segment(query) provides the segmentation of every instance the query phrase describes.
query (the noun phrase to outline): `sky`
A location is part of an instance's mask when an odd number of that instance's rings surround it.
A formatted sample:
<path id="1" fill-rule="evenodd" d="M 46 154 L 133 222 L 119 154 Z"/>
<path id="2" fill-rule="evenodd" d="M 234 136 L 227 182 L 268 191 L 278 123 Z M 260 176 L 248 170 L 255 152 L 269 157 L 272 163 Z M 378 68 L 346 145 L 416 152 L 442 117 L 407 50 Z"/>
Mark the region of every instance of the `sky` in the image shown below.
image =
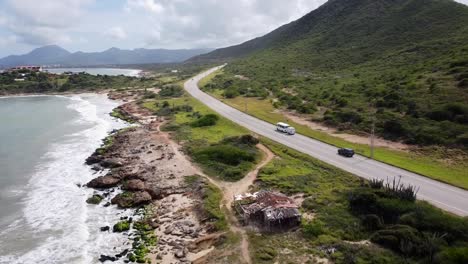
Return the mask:
<path id="1" fill-rule="evenodd" d="M 13 54 L 24 54 L 35 48 L 46 45 L 56 44 L 72 52 L 79 51 L 102 51 L 112 47 L 125 49 L 144 48 L 218 48 L 240 43 L 265 34 L 284 24 L 297 19 L 323 4 L 327 0 L 0 0 L 0 57 Z M 457 1 L 468 5 L 468 0 L 457 0 Z"/>

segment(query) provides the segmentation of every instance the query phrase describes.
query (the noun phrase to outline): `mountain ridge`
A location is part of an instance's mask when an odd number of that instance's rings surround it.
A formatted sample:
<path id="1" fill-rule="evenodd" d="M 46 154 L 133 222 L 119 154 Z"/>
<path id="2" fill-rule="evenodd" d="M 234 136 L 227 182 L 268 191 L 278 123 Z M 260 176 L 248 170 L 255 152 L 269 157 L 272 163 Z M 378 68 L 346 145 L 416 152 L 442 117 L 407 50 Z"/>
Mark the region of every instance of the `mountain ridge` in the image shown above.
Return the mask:
<path id="1" fill-rule="evenodd" d="M 116 65 L 123 64 L 137 64 L 160 63 L 172 63 L 181 62 L 189 58 L 213 50 L 208 48 L 204 49 L 179 49 L 175 50 L 165 49 L 147 49 L 141 48 L 130 50 L 121 49 L 113 47 L 101 52 L 85 52 L 79 51 L 72 53 L 56 45 L 47 45 L 33 50 L 27 54 L 19 55 L 11 55 L 0 59 L 0 67 L 10 67 L 27 64 L 42 65 L 80 66 Z"/>
<path id="2" fill-rule="evenodd" d="M 322 6 L 299 19 L 281 27 L 262 37 L 192 58 L 187 62 L 231 62 L 223 69 L 223 74 L 214 79 L 210 87 L 221 89 L 224 96 L 229 98 L 241 96 L 268 98 L 278 107 L 309 115 L 316 121 L 350 132 L 369 133 L 373 117 L 377 116 L 376 133 L 386 139 L 402 141 L 409 144 L 427 145 L 468 146 L 468 6 L 449 0 L 330 0 Z M 235 76 L 244 76 L 246 80 L 241 80 Z"/>

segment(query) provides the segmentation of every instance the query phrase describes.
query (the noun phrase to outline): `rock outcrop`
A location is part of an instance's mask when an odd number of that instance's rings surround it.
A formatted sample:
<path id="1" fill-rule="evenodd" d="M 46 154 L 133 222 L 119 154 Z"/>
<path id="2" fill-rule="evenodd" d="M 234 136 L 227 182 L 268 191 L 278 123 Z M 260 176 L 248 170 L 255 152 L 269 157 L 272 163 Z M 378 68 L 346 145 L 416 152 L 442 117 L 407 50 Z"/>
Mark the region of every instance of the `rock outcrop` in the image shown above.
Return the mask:
<path id="1" fill-rule="evenodd" d="M 140 191 L 136 192 L 126 192 L 119 194 L 116 196 L 111 200 L 112 204 L 116 204 L 121 208 L 129 208 L 138 206 L 150 203 L 152 201 L 152 197 L 151 196 L 148 192 L 144 191 Z"/>
<path id="2" fill-rule="evenodd" d="M 99 188 L 97 189 L 104 188 L 111 188 L 117 186 L 120 182 L 121 180 L 112 176 L 107 175 L 105 176 L 101 176 L 94 179 L 87 183 L 87 186 L 91 188 Z"/>

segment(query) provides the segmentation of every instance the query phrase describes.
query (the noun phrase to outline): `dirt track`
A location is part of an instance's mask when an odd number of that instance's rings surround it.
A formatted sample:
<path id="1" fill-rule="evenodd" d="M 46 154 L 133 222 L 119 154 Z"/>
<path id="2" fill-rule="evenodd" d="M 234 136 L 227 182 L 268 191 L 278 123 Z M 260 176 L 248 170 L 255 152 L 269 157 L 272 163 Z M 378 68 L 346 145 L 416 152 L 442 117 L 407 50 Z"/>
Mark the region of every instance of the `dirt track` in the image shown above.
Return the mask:
<path id="1" fill-rule="evenodd" d="M 244 263 L 252 264 L 249 251 L 249 246 L 248 237 L 246 231 L 241 226 L 237 220 L 232 209 L 232 204 L 234 200 L 234 195 L 243 193 L 248 192 L 249 188 L 254 182 L 257 178 L 260 169 L 267 165 L 274 157 L 274 155 L 268 148 L 261 144 L 258 144 L 256 147 L 261 150 L 264 154 L 261 162 L 256 166 L 254 170 L 250 171 L 244 178 L 236 182 L 227 182 L 213 179 L 205 175 L 209 181 L 221 189 L 223 193 L 223 197 L 222 206 L 225 206 L 229 213 L 227 217 L 229 221 L 231 231 L 235 233 L 239 233 L 241 236 L 241 255 L 243 259 Z"/>

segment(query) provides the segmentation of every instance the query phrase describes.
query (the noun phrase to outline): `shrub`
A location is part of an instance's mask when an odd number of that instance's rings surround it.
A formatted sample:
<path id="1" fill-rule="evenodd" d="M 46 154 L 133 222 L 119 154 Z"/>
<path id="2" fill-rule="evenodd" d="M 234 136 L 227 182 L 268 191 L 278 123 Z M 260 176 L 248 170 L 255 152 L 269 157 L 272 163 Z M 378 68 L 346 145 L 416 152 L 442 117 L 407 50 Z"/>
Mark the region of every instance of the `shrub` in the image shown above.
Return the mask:
<path id="1" fill-rule="evenodd" d="M 163 97 L 178 97 L 182 96 L 184 91 L 183 90 L 180 86 L 176 85 L 168 85 L 163 87 L 159 93 L 160 96 Z"/>
<path id="2" fill-rule="evenodd" d="M 93 195 L 93 196 L 87 199 L 86 202 L 89 204 L 99 204 L 103 199 L 104 198 L 100 195 Z"/>
<path id="3" fill-rule="evenodd" d="M 401 253 L 407 253 L 414 254 L 418 255 L 422 253 L 423 249 L 423 242 L 419 232 L 415 229 L 409 226 L 401 225 L 395 225 L 382 230 L 378 231 L 371 236 L 371 241 L 373 242 Z"/>
<path id="4" fill-rule="evenodd" d="M 153 99 L 157 97 L 157 94 L 151 91 L 145 91 L 143 98 L 144 99 Z"/>
<path id="5" fill-rule="evenodd" d="M 358 189 L 354 191 L 349 195 L 349 201 L 351 210 L 356 213 L 362 213 L 375 212 L 375 206 L 378 198 L 376 194 L 365 189 Z"/>
<path id="6" fill-rule="evenodd" d="M 228 137 L 222 140 L 221 143 L 226 144 L 243 145 L 254 146 L 258 144 L 259 142 L 259 140 L 251 135 L 244 135 L 240 136 Z"/>
<path id="7" fill-rule="evenodd" d="M 126 221 L 121 221 L 117 223 L 113 226 L 113 232 L 119 232 L 128 231 L 130 229 L 130 225 L 129 221 L 125 220 Z"/>
<path id="8" fill-rule="evenodd" d="M 196 160 L 201 163 L 206 163 L 214 161 L 229 165 L 236 166 L 240 164 L 245 161 L 250 162 L 255 161 L 255 154 L 241 149 L 237 147 L 228 145 L 215 145 L 211 146 L 200 149 L 202 150 L 195 151 L 194 155 Z"/>
<path id="9" fill-rule="evenodd" d="M 378 216 L 374 214 L 368 214 L 370 215 L 365 215 L 362 221 L 363 226 L 368 230 L 370 231 L 374 231 L 379 229 L 382 227 L 382 223 L 379 217 L 380 216 Z"/>
<path id="10" fill-rule="evenodd" d="M 213 114 L 209 114 L 201 117 L 195 121 L 191 123 L 191 126 L 194 127 L 203 127 L 212 126 L 216 125 L 216 124 L 219 119 L 219 118 L 217 115 Z"/>
<path id="11" fill-rule="evenodd" d="M 305 236 L 310 238 L 314 238 L 319 236 L 325 233 L 325 229 L 324 225 L 321 221 L 317 220 L 313 220 L 315 221 L 307 222 L 303 222 L 302 225 L 302 229 Z"/>
<path id="12" fill-rule="evenodd" d="M 402 123 L 398 120 L 397 120 L 393 119 L 395 120 L 389 120 L 385 122 L 383 126 L 383 130 L 386 136 L 390 138 L 400 138 L 406 135 L 408 133 L 407 132 Z"/>
<path id="13" fill-rule="evenodd" d="M 277 253 L 275 249 L 272 247 L 266 246 L 259 249 L 256 255 L 258 259 L 259 259 L 263 261 L 273 260 L 277 255 Z"/>
<path id="14" fill-rule="evenodd" d="M 436 263 L 445 264 L 464 264 L 468 263 L 468 246 L 462 246 L 458 247 L 450 247 L 446 248 L 436 255 L 435 261 Z"/>
<path id="15" fill-rule="evenodd" d="M 354 124 L 358 124 L 362 122 L 363 120 L 361 116 L 357 112 L 351 111 L 347 111 L 343 112 L 336 112 L 335 115 L 338 121 L 343 123 L 347 123 L 348 122 Z"/>

